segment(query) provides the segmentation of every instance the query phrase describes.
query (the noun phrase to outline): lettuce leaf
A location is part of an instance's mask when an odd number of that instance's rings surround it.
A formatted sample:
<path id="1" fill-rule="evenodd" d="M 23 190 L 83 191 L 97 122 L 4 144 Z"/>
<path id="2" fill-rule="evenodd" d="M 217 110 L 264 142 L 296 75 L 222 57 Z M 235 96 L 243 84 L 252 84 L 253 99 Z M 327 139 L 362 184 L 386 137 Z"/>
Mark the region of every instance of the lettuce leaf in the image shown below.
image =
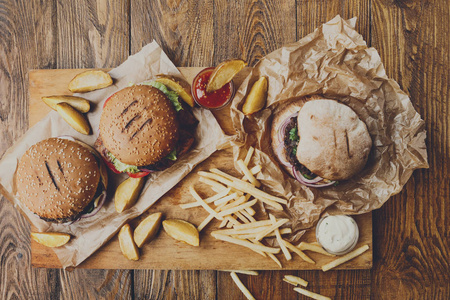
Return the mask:
<path id="1" fill-rule="evenodd" d="M 107 152 L 107 154 L 111 160 L 111 161 L 116 169 L 121 172 L 125 172 L 136 173 L 140 172 L 139 168 L 136 166 L 130 165 L 123 163 L 113 156 L 113 154 L 109 152 Z"/>
<path id="2" fill-rule="evenodd" d="M 178 95 L 176 92 L 169 89 L 163 84 L 159 82 L 155 81 L 148 81 L 150 82 L 146 82 L 142 83 L 145 85 L 149 85 L 158 89 L 166 95 L 171 102 L 177 112 L 183 109 L 181 104 L 178 99 Z"/>
<path id="3" fill-rule="evenodd" d="M 177 152 L 175 148 L 174 150 L 169 153 L 170 154 L 165 157 L 165 158 L 173 161 L 177 160 L 177 155 L 176 157 Z"/>

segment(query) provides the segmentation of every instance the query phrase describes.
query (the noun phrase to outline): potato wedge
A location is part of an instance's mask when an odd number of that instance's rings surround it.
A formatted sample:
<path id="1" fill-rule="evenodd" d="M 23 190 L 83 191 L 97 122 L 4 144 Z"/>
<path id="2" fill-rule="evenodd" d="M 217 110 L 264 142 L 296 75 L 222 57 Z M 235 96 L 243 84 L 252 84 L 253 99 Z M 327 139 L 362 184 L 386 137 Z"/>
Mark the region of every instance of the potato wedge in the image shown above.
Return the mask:
<path id="1" fill-rule="evenodd" d="M 120 213 L 134 205 L 140 193 L 145 181 L 144 178 L 134 178 L 130 177 L 122 182 L 118 187 L 115 193 L 115 208 L 118 213 Z"/>
<path id="2" fill-rule="evenodd" d="M 146 243 L 151 240 L 155 237 L 161 225 L 162 213 L 158 212 L 150 215 L 140 222 L 138 226 L 134 229 L 134 240 L 137 246 L 141 248 L 145 242 Z"/>
<path id="3" fill-rule="evenodd" d="M 75 76 L 69 83 L 68 88 L 71 92 L 87 92 L 107 87 L 112 85 L 113 81 L 110 75 L 104 71 L 98 70 L 90 70 L 81 73 Z"/>
<path id="4" fill-rule="evenodd" d="M 54 110 L 56 110 L 56 105 L 59 103 L 63 102 L 67 103 L 77 110 L 82 113 L 87 113 L 90 109 L 90 102 L 87 100 L 83 98 L 75 96 L 60 95 L 57 95 L 53 96 L 48 96 L 42 97 L 42 100 L 50 107 Z"/>
<path id="5" fill-rule="evenodd" d="M 57 104 L 56 105 L 56 110 L 59 114 L 72 128 L 81 133 L 86 135 L 90 135 L 91 129 L 89 123 L 85 117 L 79 112 L 66 102 L 62 102 Z"/>
<path id="6" fill-rule="evenodd" d="M 120 230 L 118 235 L 120 247 L 122 253 L 127 259 L 132 260 L 138 260 L 139 258 L 139 251 L 134 242 L 131 228 L 129 224 L 124 224 Z"/>
<path id="7" fill-rule="evenodd" d="M 181 79 L 170 76 L 164 75 L 158 75 L 158 78 L 154 80 L 165 85 L 170 89 L 176 92 L 183 100 L 185 102 L 192 107 L 194 107 L 194 101 L 191 95 L 191 88 L 189 84 L 183 80 Z"/>
<path id="8" fill-rule="evenodd" d="M 175 239 L 186 243 L 193 246 L 199 246 L 199 233 L 196 227 L 192 224 L 183 220 L 177 219 L 168 219 L 162 222 L 165 232 L 170 236 Z"/>
<path id="9" fill-rule="evenodd" d="M 242 108 L 242 110 L 245 115 L 249 115 L 254 113 L 262 109 L 265 105 L 267 97 L 267 92 L 268 86 L 266 77 L 260 77 L 253 85 L 248 95 Z"/>
<path id="10" fill-rule="evenodd" d="M 69 241 L 71 237 L 69 234 L 63 233 L 53 232 L 39 233 L 35 233 L 31 232 L 31 238 L 35 241 L 47 247 L 59 247 L 65 244 Z"/>
<path id="11" fill-rule="evenodd" d="M 209 79 L 208 83 L 205 90 L 209 93 L 219 89 L 232 80 L 234 76 L 244 68 L 248 64 L 239 58 L 234 60 L 228 60 L 223 62 L 216 67 L 212 73 Z"/>

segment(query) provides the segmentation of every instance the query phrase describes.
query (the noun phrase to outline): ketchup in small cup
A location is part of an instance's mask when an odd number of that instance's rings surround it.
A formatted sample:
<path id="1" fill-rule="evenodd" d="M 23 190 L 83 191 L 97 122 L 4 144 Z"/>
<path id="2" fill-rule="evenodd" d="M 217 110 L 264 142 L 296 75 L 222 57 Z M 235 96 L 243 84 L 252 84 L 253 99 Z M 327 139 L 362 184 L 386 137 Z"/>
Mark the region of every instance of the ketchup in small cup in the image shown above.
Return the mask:
<path id="1" fill-rule="evenodd" d="M 207 109 L 219 109 L 225 106 L 233 99 L 235 92 L 233 81 L 231 81 L 219 89 L 210 93 L 206 92 L 206 87 L 208 83 L 210 77 L 215 68 L 211 67 L 203 70 L 197 74 L 193 81 L 192 88 L 192 95 L 195 101 L 198 105 Z"/>

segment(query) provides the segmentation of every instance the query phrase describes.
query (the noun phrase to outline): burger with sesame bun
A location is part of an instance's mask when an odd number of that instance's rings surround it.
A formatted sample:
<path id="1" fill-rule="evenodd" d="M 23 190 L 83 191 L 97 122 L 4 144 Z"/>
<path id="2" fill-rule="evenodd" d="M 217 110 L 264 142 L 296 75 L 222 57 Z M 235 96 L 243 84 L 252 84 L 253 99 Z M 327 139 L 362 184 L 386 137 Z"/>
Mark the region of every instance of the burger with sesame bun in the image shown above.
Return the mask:
<path id="1" fill-rule="evenodd" d="M 106 168 L 97 152 L 91 147 L 70 137 L 63 138 L 50 138 L 37 143 L 29 148 L 19 161 L 16 174 L 16 186 L 19 199 L 28 209 L 47 222 L 63 223 L 70 222 L 79 219 L 93 216 L 101 209 L 106 197 L 106 190 L 108 181 Z"/>
<path id="2" fill-rule="evenodd" d="M 103 109 L 100 120 L 99 133 L 95 146 L 102 156 L 108 167 L 115 173 L 126 173 L 131 177 L 136 178 L 146 176 L 152 172 L 161 171 L 172 165 L 178 158 L 189 150 L 194 142 L 194 134 L 197 121 L 186 104 L 180 101 L 177 93 L 171 90 L 161 83 L 153 81 L 127 87 L 117 92 L 106 100 Z"/>

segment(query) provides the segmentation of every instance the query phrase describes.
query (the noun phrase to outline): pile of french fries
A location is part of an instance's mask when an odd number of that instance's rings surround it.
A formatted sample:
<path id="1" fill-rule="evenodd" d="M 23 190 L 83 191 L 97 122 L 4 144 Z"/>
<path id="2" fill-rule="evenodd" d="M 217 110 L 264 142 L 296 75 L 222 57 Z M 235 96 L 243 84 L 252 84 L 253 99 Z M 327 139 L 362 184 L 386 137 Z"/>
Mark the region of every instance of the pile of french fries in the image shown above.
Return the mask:
<path id="1" fill-rule="evenodd" d="M 250 147 L 245 158 L 237 161 L 238 166 L 244 177 L 238 178 L 214 168 L 210 169 L 209 172 L 201 171 L 197 173 L 200 177 L 199 181 L 208 185 L 217 193 L 213 196 L 203 200 L 192 185 L 189 190 L 196 202 L 179 205 L 184 209 L 195 207 L 202 207 L 210 214 L 198 227 L 199 232 L 210 222 L 214 219 L 221 220 L 219 227 L 224 229 L 214 231 L 210 234 L 216 239 L 244 246 L 265 257 L 269 257 L 281 268 L 281 264 L 274 254 L 282 252 L 287 260 L 292 260 L 290 251 L 294 252 L 307 262 L 316 263 L 301 250 L 281 237 L 292 232 L 291 228 L 279 228 L 289 221 L 286 219 L 278 219 L 272 215 L 266 220 L 256 220 L 254 207 L 259 201 L 278 210 L 283 210 L 282 204 L 287 204 L 287 200 L 267 193 L 260 189 L 261 184 L 255 177 L 263 168 L 259 165 L 248 168 L 254 152 L 254 147 Z M 266 237 L 275 237 L 280 247 L 269 247 L 260 242 Z"/>
<path id="2" fill-rule="evenodd" d="M 325 251 L 320 245 L 302 242 L 296 247 L 281 236 L 292 233 L 291 228 L 281 228 L 289 219 L 278 219 L 270 213 L 267 220 L 256 220 L 254 216 L 256 212 L 254 207 L 259 201 L 278 210 L 283 210 L 282 204 L 287 205 L 287 200 L 270 194 L 261 190 L 261 184 L 255 177 L 262 169 L 261 165 L 249 167 L 254 153 L 254 148 L 250 147 L 247 152 L 246 157 L 237 161 L 237 165 L 244 176 L 241 179 L 212 167 L 209 172 L 201 171 L 197 173 L 200 177 L 199 181 L 208 185 L 216 194 L 204 200 L 197 192 L 194 186 L 190 186 L 189 190 L 195 202 L 180 204 L 181 208 L 186 209 L 197 207 L 203 207 L 209 214 L 197 228 L 199 232 L 214 219 L 221 221 L 219 229 L 210 233 L 216 239 L 246 247 L 263 256 L 271 258 L 281 269 L 282 265 L 275 255 L 281 252 L 288 262 L 292 259 L 292 253 L 297 254 L 301 259 L 312 264 L 316 263 L 303 251 L 311 251 L 329 256 L 335 256 Z M 355 257 L 368 249 L 367 244 L 359 254 L 358 249 L 323 266 L 322 270 L 326 271 Z M 265 246 L 262 242 L 265 237 L 275 237 L 279 247 Z"/>

